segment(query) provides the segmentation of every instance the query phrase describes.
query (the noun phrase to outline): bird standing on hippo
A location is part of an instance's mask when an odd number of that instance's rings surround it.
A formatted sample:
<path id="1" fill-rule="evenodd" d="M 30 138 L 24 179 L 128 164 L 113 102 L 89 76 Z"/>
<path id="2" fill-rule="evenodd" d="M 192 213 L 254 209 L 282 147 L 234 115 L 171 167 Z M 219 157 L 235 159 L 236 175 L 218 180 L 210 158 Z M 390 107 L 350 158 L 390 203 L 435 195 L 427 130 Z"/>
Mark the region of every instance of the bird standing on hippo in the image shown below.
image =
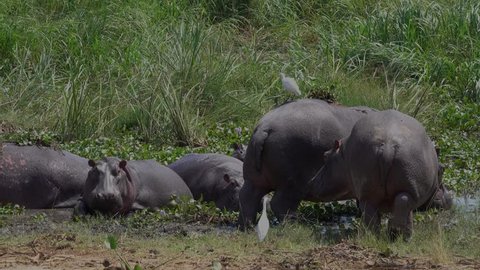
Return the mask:
<path id="1" fill-rule="evenodd" d="M 113 157 L 107 157 L 99 161 L 88 160 L 88 164 L 91 168 L 88 172 L 83 191 L 83 197 L 75 207 L 74 215 L 84 215 L 89 213 L 98 212 L 111 215 L 122 214 L 126 214 L 133 210 L 148 208 L 155 209 L 169 204 L 175 196 L 177 198 L 183 197 L 188 198 L 192 198 L 192 194 L 187 186 L 180 177 L 175 172 L 153 160 L 126 161 Z"/>
<path id="2" fill-rule="evenodd" d="M 21 146 L 11 143 L 2 143 L 0 153 L 0 204 L 17 204 L 30 209 L 69 208 L 74 206 L 81 195 L 83 187 L 88 171 L 88 160 L 68 152 L 42 146 Z"/>
<path id="3" fill-rule="evenodd" d="M 239 191 L 244 182 L 242 169 L 243 164 L 239 159 L 221 154 L 196 154 L 192 153 L 186 155 L 168 166 L 174 171 L 184 180 L 192 192 L 195 199 L 203 198 L 206 201 L 213 201 L 218 208 L 233 211 L 239 211 Z"/>
<path id="4" fill-rule="evenodd" d="M 342 140 L 336 140 L 334 148 L 325 153 L 325 164 L 312 181 L 316 183 L 314 191 L 320 193 L 333 183 L 346 187 L 331 195 L 331 199 L 354 198 L 358 200 L 364 223 L 375 232 L 379 232 L 380 222 L 380 214 L 384 212 L 391 212 L 392 216 L 388 224 L 388 233 L 393 240 L 401 233 L 405 239 L 411 238 L 413 220 L 412 211 L 437 195 L 441 186 L 441 169 L 435 148 L 422 125 L 414 118 L 394 110 L 388 110 L 380 112 L 373 112 L 359 120 L 354 126 L 349 136 Z M 451 198 L 446 199 L 447 208 L 451 206 Z"/>
<path id="5" fill-rule="evenodd" d="M 285 74 L 284 73 L 280 73 L 280 77 L 282 84 L 283 88 L 288 92 L 296 96 L 300 96 L 301 94 L 301 92 L 296 82 L 293 78 L 285 76 Z"/>

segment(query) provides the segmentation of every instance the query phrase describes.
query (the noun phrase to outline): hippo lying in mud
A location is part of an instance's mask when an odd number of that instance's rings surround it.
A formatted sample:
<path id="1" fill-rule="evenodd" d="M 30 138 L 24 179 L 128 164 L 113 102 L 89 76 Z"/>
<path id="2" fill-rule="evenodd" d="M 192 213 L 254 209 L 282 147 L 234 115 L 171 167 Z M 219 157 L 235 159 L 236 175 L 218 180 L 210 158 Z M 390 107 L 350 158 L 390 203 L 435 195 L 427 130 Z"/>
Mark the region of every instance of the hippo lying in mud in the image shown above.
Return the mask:
<path id="1" fill-rule="evenodd" d="M 0 152 L 0 204 L 7 204 L 5 203 L 17 204 L 31 209 L 62 208 L 74 207 L 81 194 L 88 170 L 87 159 L 78 156 L 65 151 L 55 150 L 49 147 L 37 146 L 19 146 L 12 143 L 3 143 Z"/>
<path id="2" fill-rule="evenodd" d="M 174 197 L 183 197 L 192 198 L 192 194 L 187 186 L 179 176 L 173 171 L 167 167 L 160 164 L 153 160 L 135 161 L 127 161 L 112 157 L 107 157 L 99 161 L 88 160 L 88 164 L 91 168 L 88 174 L 83 191 L 83 197 L 75 207 L 74 215 L 81 215 L 98 211 L 104 214 L 125 214 L 133 210 L 148 208 L 155 209 L 169 204 Z"/>
<path id="3" fill-rule="evenodd" d="M 213 201 L 218 208 L 234 211 L 239 211 L 239 191 L 244 182 L 242 169 L 243 163 L 238 159 L 228 156 L 220 154 L 189 154 L 168 166 L 177 173 L 183 179 L 190 189 L 195 199 L 200 199 L 201 197 L 206 201 Z"/>
<path id="4" fill-rule="evenodd" d="M 333 141 L 347 136 L 356 121 L 374 110 L 366 107 L 343 107 L 329 104 L 320 100 L 304 99 L 285 104 L 274 109 L 265 115 L 258 123 L 251 138 L 246 152 L 243 170 L 245 183 L 240 192 L 240 210 L 239 223 L 242 228 L 246 225 L 251 225 L 261 207 L 261 200 L 263 196 L 271 191 L 276 190 L 271 202 L 271 209 L 280 220 L 288 214 L 294 214 L 301 200 L 320 201 L 329 201 L 329 195 L 345 188 L 339 185 L 333 185 L 320 194 L 313 192 L 315 183 L 310 181 L 323 164 L 323 153 L 330 149 Z"/>
<path id="5" fill-rule="evenodd" d="M 391 212 L 393 217 L 389 220 L 388 227 L 389 234 L 393 239 L 401 232 L 406 240 L 411 237 L 413 220 L 412 211 L 425 203 L 438 193 L 440 186 L 441 169 L 433 143 L 427 135 L 424 128 L 418 121 L 411 117 L 393 110 L 378 112 L 373 112 L 358 121 L 354 126 L 349 136 L 341 141 L 335 141 L 335 147 L 325 154 L 325 164 L 312 181 L 316 184 L 313 191 L 321 195 L 333 183 L 345 187 L 329 194 L 329 199 L 334 200 L 355 197 L 359 202 L 360 209 L 363 213 L 363 222 L 374 231 L 379 232 L 380 220 L 380 212 Z"/>

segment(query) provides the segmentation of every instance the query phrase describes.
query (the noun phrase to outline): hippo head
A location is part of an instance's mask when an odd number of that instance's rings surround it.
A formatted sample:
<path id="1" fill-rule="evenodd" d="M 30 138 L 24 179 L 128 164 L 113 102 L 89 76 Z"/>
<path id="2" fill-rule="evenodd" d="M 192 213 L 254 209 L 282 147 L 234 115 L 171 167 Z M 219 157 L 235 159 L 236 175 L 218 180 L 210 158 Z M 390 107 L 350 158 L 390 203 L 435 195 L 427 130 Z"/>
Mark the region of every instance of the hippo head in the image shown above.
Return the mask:
<path id="1" fill-rule="evenodd" d="M 231 146 L 234 150 L 232 157 L 233 157 L 242 161 L 244 161 L 246 153 L 247 147 L 247 146 L 242 144 L 236 143 L 235 143 Z"/>
<path id="2" fill-rule="evenodd" d="M 447 210 L 451 208 L 453 204 L 453 197 L 450 191 L 446 188 L 442 182 L 445 166 L 439 162 L 438 171 L 438 181 L 439 185 L 437 189 L 427 201 L 423 205 L 418 208 L 418 210 L 423 211 L 430 209 L 430 208 L 437 209 Z M 438 149 L 437 152 L 438 155 Z"/>
<path id="3" fill-rule="evenodd" d="M 223 179 L 226 183 L 225 187 L 222 192 L 222 193 L 216 202 L 216 206 L 221 209 L 227 209 L 233 211 L 239 211 L 239 193 L 242 186 L 243 182 L 228 174 L 224 174 Z"/>
<path id="4" fill-rule="evenodd" d="M 442 184 L 441 183 L 439 187 L 432 198 L 431 202 L 430 207 L 437 209 L 442 209 L 446 210 L 451 209 L 451 208 L 453 204 L 453 198 L 451 192 Z"/>
<path id="5" fill-rule="evenodd" d="M 104 214 L 110 214 L 114 215 L 120 213 L 120 214 L 127 213 L 130 209 L 135 199 L 136 192 L 135 187 L 136 182 L 132 177 L 125 160 L 121 160 L 114 158 L 104 158 L 103 160 L 96 162 L 90 159 L 88 163 L 91 168 L 88 174 L 84 187 L 84 195 L 83 195 L 85 202 L 90 209 L 94 211 L 98 211 Z"/>

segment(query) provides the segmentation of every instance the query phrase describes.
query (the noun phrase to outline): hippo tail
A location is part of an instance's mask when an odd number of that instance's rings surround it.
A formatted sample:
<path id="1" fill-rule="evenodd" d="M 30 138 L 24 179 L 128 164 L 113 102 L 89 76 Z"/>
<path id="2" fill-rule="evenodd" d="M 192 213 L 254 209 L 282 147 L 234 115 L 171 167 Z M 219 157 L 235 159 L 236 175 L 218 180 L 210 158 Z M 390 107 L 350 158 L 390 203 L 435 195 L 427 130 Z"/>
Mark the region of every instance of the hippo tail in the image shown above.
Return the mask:
<path id="1" fill-rule="evenodd" d="M 257 129 L 252 136 L 252 149 L 254 153 L 255 161 L 255 166 L 258 172 L 259 171 L 260 171 L 262 167 L 262 159 L 261 159 L 265 141 L 268 136 L 270 131 L 268 130 L 261 129 Z M 250 150 L 248 146 L 247 151 Z"/>
<path id="2" fill-rule="evenodd" d="M 398 146 L 391 145 L 387 144 L 383 144 L 381 148 L 380 146 L 377 153 L 378 162 L 379 166 L 379 179 L 383 180 L 385 185 L 385 194 L 387 194 L 387 185 L 386 181 L 387 181 L 388 174 L 393 164 L 394 159 L 396 155 L 397 154 Z"/>

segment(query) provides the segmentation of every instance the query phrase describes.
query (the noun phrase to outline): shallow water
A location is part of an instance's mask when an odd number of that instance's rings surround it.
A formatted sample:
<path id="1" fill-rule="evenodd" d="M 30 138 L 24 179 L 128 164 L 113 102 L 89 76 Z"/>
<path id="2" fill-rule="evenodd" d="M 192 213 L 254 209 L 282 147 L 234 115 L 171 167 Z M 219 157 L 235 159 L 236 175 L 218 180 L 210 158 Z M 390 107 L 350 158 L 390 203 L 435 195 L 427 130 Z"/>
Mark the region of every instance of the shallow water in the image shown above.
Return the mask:
<path id="1" fill-rule="evenodd" d="M 480 209 L 480 200 L 479 196 L 454 196 L 453 202 L 455 207 L 455 209 L 462 210 L 468 212 L 472 212 L 476 211 Z"/>
<path id="2" fill-rule="evenodd" d="M 319 237 L 322 239 L 331 241 L 335 242 L 349 236 L 356 232 L 356 229 L 354 223 L 355 216 L 338 216 L 334 221 L 330 222 L 323 222 L 316 225 L 315 224 L 317 237 Z M 471 212 L 480 211 L 480 196 L 454 196 L 453 202 L 455 210 L 459 211 L 467 212 Z"/>

